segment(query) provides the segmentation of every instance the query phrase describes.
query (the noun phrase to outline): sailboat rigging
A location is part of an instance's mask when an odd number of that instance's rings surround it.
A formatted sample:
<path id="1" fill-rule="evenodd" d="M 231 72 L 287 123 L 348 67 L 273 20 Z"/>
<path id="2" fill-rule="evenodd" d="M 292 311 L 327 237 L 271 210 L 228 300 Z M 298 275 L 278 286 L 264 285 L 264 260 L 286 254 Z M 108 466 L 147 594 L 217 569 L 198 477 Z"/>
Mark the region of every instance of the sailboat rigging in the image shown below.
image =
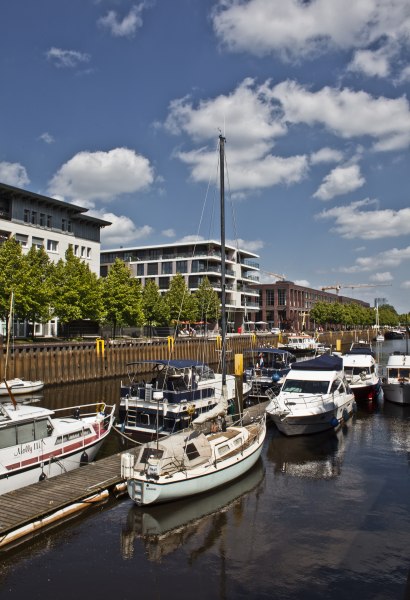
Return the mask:
<path id="1" fill-rule="evenodd" d="M 179 499 L 212 490 L 241 476 L 255 465 L 261 453 L 266 433 L 266 418 L 265 414 L 246 425 L 241 422 L 226 425 L 227 408 L 226 375 L 227 368 L 226 353 L 226 330 L 225 239 L 224 170 L 225 164 L 225 138 L 220 134 L 219 139 L 221 238 L 221 324 L 222 330 L 221 343 L 222 393 L 218 405 L 213 409 L 196 418 L 190 427 L 166 438 L 144 444 L 138 448 L 135 455 L 131 453 L 123 454 L 121 460 L 122 475 L 127 481 L 127 490 L 130 497 L 137 505 L 149 505 Z"/>

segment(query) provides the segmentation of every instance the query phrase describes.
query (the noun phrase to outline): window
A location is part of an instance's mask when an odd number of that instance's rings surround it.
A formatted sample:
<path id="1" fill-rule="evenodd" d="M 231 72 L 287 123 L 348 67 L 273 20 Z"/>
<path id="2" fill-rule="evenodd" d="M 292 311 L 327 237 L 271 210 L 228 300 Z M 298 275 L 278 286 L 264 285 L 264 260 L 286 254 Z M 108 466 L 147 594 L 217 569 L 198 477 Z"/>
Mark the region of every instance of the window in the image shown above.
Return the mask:
<path id="1" fill-rule="evenodd" d="M 35 439 L 41 439 L 50 436 L 52 431 L 52 427 L 48 420 L 46 419 L 42 419 L 38 421 L 35 421 L 34 425 L 35 427 Z"/>
<path id="2" fill-rule="evenodd" d="M 67 226 L 67 231 L 71 233 L 72 231 L 72 222 L 69 220 L 68 219 Z"/>
<path id="3" fill-rule="evenodd" d="M 44 240 L 41 238 L 33 237 L 32 240 L 32 246 L 33 246 L 39 249 L 40 247 L 41 249 L 44 245 Z"/>
<path id="4" fill-rule="evenodd" d="M 230 449 L 230 448 L 229 444 L 225 444 L 219 447 L 218 448 L 218 452 L 219 456 L 222 456 L 228 453 Z"/>
<path id="5" fill-rule="evenodd" d="M 0 443 L 0 448 L 7 448 L 7 447 L 16 445 L 16 428 L 17 427 L 13 426 L 12 427 L 8 427 L 1 430 Z"/>
<path id="6" fill-rule="evenodd" d="M 148 275 L 157 275 L 158 273 L 158 263 L 148 263 L 147 274 Z"/>
<path id="7" fill-rule="evenodd" d="M 24 209 L 24 221 L 25 223 L 29 223 L 30 221 L 30 211 L 28 209 Z"/>
<path id="8" fill-rule="evenodd" d="M 44 227 L 46 223 L 46 215 L 44 213 L 40 213 L 39 218 L 39 225 L 42 227 Z"/>
<path id="9" fill-rule="evenodd" d="M 15 237 L 16 241 L 23 247 L 27 247 L 28 243 L 28 236 L 26 235 L 20 234 L 16 234 Z"/>
<path id="10" fill-rule="evenodd" d="M 87 258 L 90 259 L 91 257 L 91 248 L 87 247 Z"/>
<path id="11" fill-rule="evenodd" d="M 47 240 L 47 250 L 51 252 L 57 252 L 58 248 L 58 242 L 54 240 Z"/>
<path id="12" fill-rule="evenodd" d="M 85 253 L 86 250 L 85 247 L 82 246 L 81 249 L 81 258 L 84 258 L 86 254 Z"/>
<path id="13" fill-rule="evenodd" d="M 47 226 L 48 228 L 52 228 L 52 217 L 51 215 L 47 215 Z"/>
<path id="14" fill-rule="evenodd" d="M 167 263 L 162 263 L 162 267 L 161 270 L 162 274 L 172 274 L 172 262 L 165 262 Z"/>
<path id="15" fill-rule="evenodd" d="M 278 304 L 283 306 L 286 305 L 286 289 L 278 289 Z"/>
<path id="16" fill-rule="evenodd" d="M 139 263 L 138 265 L 137 263 L 137 276 L 141 277 L 144 276 L 144 264 Z"/>
<path id="17" fill-rule="evenodd" d="M 76 245 L 74 247 L 74 254 L 75 256 L 79 256 L 79 247 L 80 246 Z"/>
<path id="18" fill-rule="evenodd" d="M 274 290 L 267 289 L 266 292 L 266 304 L 272 306 L 274 306 Z"/>
<path id="19" fill-rule="evenodd" d="M 159 280 L 158 286 L 160 290 L 167 290 L 169 289 L 170 279 L 169 277 L 160 277 Z"/>
<path id="20" fill-rule="evenodd" d="M 37 223 L 37 213 L 36 211 L 32 211 L 31 214 L 31 224 L 36 225 Z"/>
<path id="21" fill-rule="evenodd" d="M 61 227 L 62 231 L 66 231 L 67 229 L 67 221 L 64 217 L 62 220 L 62 224 Z"/>
<path id="22" fill-rule="evenodd" d="M 184 260 L 185 261 L 177 261 L 176 264 L 176 272 L 179 273 L 187 273 L 188 268 L 188 262 Z"/>
<path id="23" fill-rule="evenodd" d="M 34 421 L 29 423 L 25 423 L 17 425 L 17 443 L 22 444 L 34 441 Z"/>

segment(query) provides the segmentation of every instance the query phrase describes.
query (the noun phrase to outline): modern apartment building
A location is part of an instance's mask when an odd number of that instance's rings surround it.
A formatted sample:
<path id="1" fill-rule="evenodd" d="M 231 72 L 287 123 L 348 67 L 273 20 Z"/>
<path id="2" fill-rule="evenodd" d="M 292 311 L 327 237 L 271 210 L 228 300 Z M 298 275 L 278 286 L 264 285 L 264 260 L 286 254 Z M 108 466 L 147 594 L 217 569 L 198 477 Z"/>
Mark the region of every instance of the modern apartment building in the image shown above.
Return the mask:
<path id="1" fill-rule="evenodd" d="M 52 261 L 56 262 L 60 259 L 65 257 L 66 250 L 71 246 L 75 255 L 84 260 L 89 266 L 91 271 L 99 275 L 100 267 L 100 229 L 112 223 L 86 215 L 87 209 L 65 202 L 0 183 L 0 243 L 13 236 L 21 245 L 24 252 L 28 252 L 31 246 L 44 247 Z M 45 332 L 40 324 L 36 325 L 36 335 L 52 335 L 56 328 L 56 324 L 52 322 L 46 325 Z M 26 335 L 19 330 L 18 335 Z M 24 323 L 19 327 L 25 327 Z"/>
<path id="2" fill-rule="evenodd" d="M 127 248 L 118 248 L 101 251 L 101 276 L 106 276 L 110 267 L 118 258 L 129 264 L 135 277 L 139 278 L 144 286 L 148 279 L 154 279 L 160 290 L 164 292 L 168 290 L 172 276 L 178 273 L 183 275 L 187 285 L 191 292 L 197 290 L 201 282 L 206 276 L 215 290 L 221 294 L 221 243 L 212 239 L 206 241 L 190 242 Z M 249 312 L 259 311 L 259 291 L 250 285 L 259 281 L 259 255 L 226 244 L 226 302 L 228 313 L 228 321 L 235 330 L 241 327 Z"/>

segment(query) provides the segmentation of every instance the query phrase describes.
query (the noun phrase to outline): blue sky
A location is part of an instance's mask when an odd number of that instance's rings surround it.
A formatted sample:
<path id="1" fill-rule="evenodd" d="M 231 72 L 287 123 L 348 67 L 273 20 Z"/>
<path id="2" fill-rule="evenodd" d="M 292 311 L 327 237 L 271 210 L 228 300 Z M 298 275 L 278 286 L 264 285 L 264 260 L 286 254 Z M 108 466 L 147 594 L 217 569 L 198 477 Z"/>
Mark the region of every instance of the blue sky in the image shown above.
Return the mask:
<path id="1" fill-rule="evenodd" d="M 315 288 L 335 284 L 367 284 L 379 287 L 343 288 L 340 293 L 372 302 L 375 297 L 385 297 L 400 313 L 410 310 L 410 232 L 409 175 L 410 117 L 410 3 L 406 0 L 152 0 L 135 3 L 127 0 L 15 0 L 1 5 L 0 181 L 87 207 L 92 214 L 114 223 L 102 232 L 102 248 L 178 242 L 195 236 L 218 237 L 217 206 L 217 143 L 220 130 L 226 135 L 227 177 L 227 237 L 259 255 L 261 268 Z M 276 281 L 264 273 L 264 281 Z"/>

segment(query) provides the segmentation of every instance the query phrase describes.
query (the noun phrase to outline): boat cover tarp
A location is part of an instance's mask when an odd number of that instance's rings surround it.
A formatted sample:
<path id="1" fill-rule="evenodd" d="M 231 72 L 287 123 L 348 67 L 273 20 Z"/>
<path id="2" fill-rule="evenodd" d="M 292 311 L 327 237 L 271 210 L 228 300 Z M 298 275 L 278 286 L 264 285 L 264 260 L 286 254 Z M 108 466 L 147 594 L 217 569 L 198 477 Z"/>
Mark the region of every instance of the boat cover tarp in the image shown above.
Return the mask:
<path id="1" fill-rule="evenodd" d="M 341 371 L 343 368 L 343 361 L 341 357 L 327 354 L 324 354 L 309 360 L 306 360 L 292 363 L 291 367 L 292 371 L 295 370 L 310 370 Z"/>
<path id="2" fill-rule="evenodd" d="M 374 353 L 370 347 L 354 347 L 356 348 L 352 348 L 345 353 L 348 355 L 367 355 L 374 356 Z"/>

